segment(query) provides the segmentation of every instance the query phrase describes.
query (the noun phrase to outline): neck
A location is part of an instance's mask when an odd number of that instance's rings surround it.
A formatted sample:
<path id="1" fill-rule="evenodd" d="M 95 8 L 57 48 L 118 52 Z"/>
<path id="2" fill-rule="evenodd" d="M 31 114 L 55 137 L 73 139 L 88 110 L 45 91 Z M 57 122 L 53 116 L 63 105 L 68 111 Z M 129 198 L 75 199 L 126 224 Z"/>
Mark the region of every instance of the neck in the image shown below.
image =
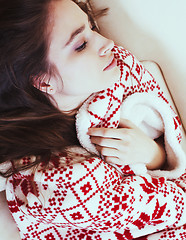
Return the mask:
<path id="1" fill-rule="evenodd" d="M 76 113 L 81 106 L 88 97 L 86 96 L 71 96 L 67 95 L 59 96 L 57 94 L 53 96 L 53 102 L 58 109 L 63 112 L 65 112 L 71 115 Z"/>

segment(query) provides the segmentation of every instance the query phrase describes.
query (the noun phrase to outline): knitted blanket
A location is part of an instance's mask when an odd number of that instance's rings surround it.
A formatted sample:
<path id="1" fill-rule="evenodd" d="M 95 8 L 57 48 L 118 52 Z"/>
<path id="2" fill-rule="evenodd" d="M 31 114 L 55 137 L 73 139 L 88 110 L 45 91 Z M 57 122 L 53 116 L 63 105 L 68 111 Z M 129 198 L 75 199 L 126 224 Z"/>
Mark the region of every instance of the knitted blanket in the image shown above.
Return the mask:
<path id="1" fill-rule="evenodd" d="M 179 143 L 181 137 L 177 135 L 176 131 L 179 126 L 179 119 L 173 112 L 166 99 L 161 94 L 161 97 L 157 96 L 156 91 L 149 91 L 134 92 L 125 98 L 125 88 L 126 76 L 133 75 L 132 72 L 124 72 L 125 70 L 120 63 L 121 77 L 112 87 L 98 93 L 93 94 L 81 107 L 76 117 L 76 126 L 78 138 L 82 146 L 90 152 L 99 155 L 99 154 L 95 147 L 91 142 L 88 133 L 88 128 L 93 127 L 102 127 L 117 128 L 121 118 L 128 119 L 134 123 L 150 137 L 154 140 L 163 134 L 169 169 L 162 171 L 158 170 L 148 171 L 147 170 L 144 164 L 131 164 L 130 167 L 136 175 L 143 175 L 149 173 L 153 176 L 163 176 L 171 179 L 179 177 L 185 172 L 186 162 L 185 154 Z M 136 65 L 133 69 L 137 69 Z M 152 86 L 152 90 L 156 87 Z"/>
<path id="2" fill-rule="evenodd" d="M 124 177 L 114 168 L 98 157 L 90 157 L 86 150 L 80 147 L 51 157 L 49 166 L 44 169 L 42 163 L 35 168 L 20 172 L 8 178 L 6 185 L 6 196 L 10 211 L 19 229 L 21 239 L 62 240 L 74 239 L 105 240 L 111 239 L 116 240 L 120 239 L 129 240 L 142 236 L 149 235 L 146 237 L 142 237 L 141 240 L 164 240 L 177 239 L 184 240 L 186 235 L 186 182 L 186 174 L 175 180 L 166 180 L 165 177 L 154 178 L 147 174 L 143 176 L 129 175 Z M 170 108 L 159 87 L 155 82 L 153 78 L 134 58 L 130 53 L 115 46 L 114 50 L 121 70 L 121 77 L 113 87 L 92 96 L 82 107 L 77 116 L 77 132 L 82 144 L 90 151 L 96 151 L 86 133 L 88 126 L 118 127 L 120 117 L 130 118 L 153 138 L 158 137 L 163 131 L 169 163 L 172 167 L 172 174 L 179 175 L 183 171 L 181 167 L 184 163 L 183 151 L 179 148 L 180 135 L 179 122 L 177 117 Z M 29 156 L 20 160 L 23 165 L 33 161 Z M 124 166 L 116 166 L 125 174 L 129 168 Z M 80 157 L 82 161 L 75 164 L 73 160 Z M 9 167 L 4 164 L 3 169 Z M 143 165 L 143 172 L 147 171 Z"/>
<path id="3" fill-rule="evenodd" d="M 166 176 L 169 178 L 176 178 L 183 173 L 186 165 L 185 155 L 179 143 L 181 139 L 179 128 L 180 124 L 179 120 L 170 107 L 160 88 L 156 83 L 153 77 L 135 58 L 131 53 L 121 47 L 115 46 L 113 50 L 114 54 L 117 59 L 121 73 L 121 77 L 112 87 L 98 93 L 93 94 L 81 107 L 76 117 L 76 125 L 78 138 L 82 146 L 89 151 L 98 155 L 99 155 L 95 147 L 91 142 L 87 133 L 88 127 L 112 127 L 117 128 L 119 124 L 120 118 L 126 118 L 132 121 L 148 135 L 153 138 L 156 138 L 164 132 L 164 136 L 168 162 L 170 167 L 167 171 L 148 171 L 152 175 L 157 176 L 161 175 Z M 137 175 L 145 174 L 147 170 L 143 164 L 137 164 L 130 166 Z M 5 190 L 6 179 L 0 176 L 0 191 Z M 0 164 L 0 170 L 5 171 L 11 167 L 11 163 Z"/>

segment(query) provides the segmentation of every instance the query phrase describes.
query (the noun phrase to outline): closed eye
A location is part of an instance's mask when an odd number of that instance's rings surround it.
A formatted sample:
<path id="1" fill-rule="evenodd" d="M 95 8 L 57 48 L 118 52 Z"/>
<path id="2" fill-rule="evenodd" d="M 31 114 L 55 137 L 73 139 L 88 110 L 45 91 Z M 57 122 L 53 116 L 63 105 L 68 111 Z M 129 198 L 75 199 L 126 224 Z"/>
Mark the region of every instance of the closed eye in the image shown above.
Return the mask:
<path id="1" fill-rule="evenodd" d="M 87 46 L 87 43 L 89 42 L 85 41 L 84 40 L 83 44 L 82 44 L 78 47 L 75 49 L 75 51 L 80 52 L 84 50 Z"/>

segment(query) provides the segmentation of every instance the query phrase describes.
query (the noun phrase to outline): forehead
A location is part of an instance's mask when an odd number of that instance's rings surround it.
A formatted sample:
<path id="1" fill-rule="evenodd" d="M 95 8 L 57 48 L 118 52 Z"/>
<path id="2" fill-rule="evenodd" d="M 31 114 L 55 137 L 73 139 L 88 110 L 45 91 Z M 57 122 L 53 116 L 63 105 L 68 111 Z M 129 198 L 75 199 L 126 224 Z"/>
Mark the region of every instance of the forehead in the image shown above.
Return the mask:
<path id="1" fill-rule="evenodd" d="M 70 34 L 75 30 L 80 27 L 81 27 L 81 24 L 85 23 L 86 18 L 87 20 L 87 15 L 81 10 L 77 4 L 70 0 L 60 0 L 58 1 L 54 1 L 53 4 L 52 9 L 53 27 L 52 25 L 51 39 L 53 39 L 60 36 L 62 41 L 63 40 L 67 40 Z"/>
<path id="2" fill-rule="evenodd" d="M 60 0 L 56 1 L 53 1 L 54 18 L 57 19 L 59 19 L 62 15 L 65 18 L 70 17 L 76 16 L 74 17 L 76 17 L 82 14 L 83 14 L 83 12 L 76 3 L 71 0 Z"/>

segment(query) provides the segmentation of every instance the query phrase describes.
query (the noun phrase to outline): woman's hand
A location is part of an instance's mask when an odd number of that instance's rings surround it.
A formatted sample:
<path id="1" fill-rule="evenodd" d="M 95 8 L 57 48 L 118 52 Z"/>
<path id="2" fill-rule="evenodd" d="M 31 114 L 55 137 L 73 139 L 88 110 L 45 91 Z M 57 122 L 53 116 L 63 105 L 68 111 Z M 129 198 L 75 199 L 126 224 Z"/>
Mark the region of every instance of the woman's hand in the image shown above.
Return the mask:
<path id="1" fill-rule="evenodd" d="M 104 156 L 107 162 L 122 165 L 126 165 L 134 163 L 144 163 L 148 169 L 155 169 L 159 168 L 163 165 L 166 156 L 163 144 L 159 139 L 157 142 L 148 137 L 148 136 L 135 125 L 130 121 L 123 118 L 120 123 L 119 128 L 116 129 L 112 128 L 89 128 L 88 134 L 89 134 L 91 138 L 91 142 L 96 145 L 97 150 Z"/>

